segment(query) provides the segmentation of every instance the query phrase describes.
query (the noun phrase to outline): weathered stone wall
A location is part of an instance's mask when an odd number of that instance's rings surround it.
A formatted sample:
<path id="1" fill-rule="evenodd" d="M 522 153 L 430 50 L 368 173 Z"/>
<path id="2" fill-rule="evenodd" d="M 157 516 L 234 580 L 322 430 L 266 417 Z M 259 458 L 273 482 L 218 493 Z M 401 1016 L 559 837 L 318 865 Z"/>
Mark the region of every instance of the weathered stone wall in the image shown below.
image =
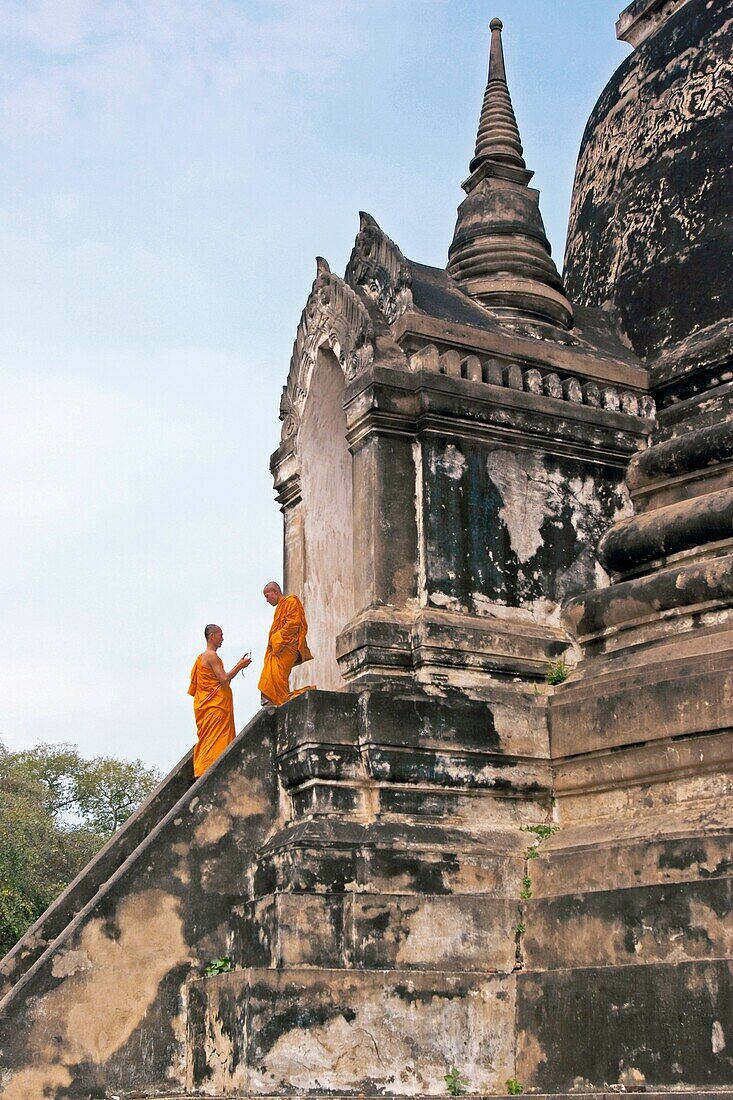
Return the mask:
<path id="1" fill-rule="evenodd" d="M 422 522 L 425 535 L 425 580 L 428 604 L 478 615 L 498 614 L 500 606 L 523 610 L 527 618 L 559 625 L 560 603 L 582 591 L 606 585 L 608 579 L 596 559 L 595 546 L 610 523 L 628 510 L 628 499 L 620 474 L 535 450 L 516 450 L 456 436 L 431 436 L 421 444 L 422 494 Z"/>
<path id="2" fill-rule="evenodd" d="M 698 1089 L 733 1085 L 730 982 L 733 776 L 733 441 L 718 201 L 725 185 L 717 142 L 732 104 L 722 80 L 729 23 L 725 6 L 691 0 L 666 10 L 603 95 L 583 142 L 568 255 L 571 288 L 594 309 L 568 304 L 560 320 L 526 305 L 526 287 L 492 285 L 502 308 L 492 315 L 444 272 L 411 263 L 366 214 L 343 281 L 321 260 L 298 330 L 281 408 L 284 434 L 271 463 L 285 517 L 286 586 L 304 595 L 317 662 L 297 675 L 334 685 L 260 714 L 208 773 L 175 803 L 171 784 L 147 839 L 139 835 L 148 808 L 127 833 L 139 841 L 125 862 L 122 840 L 47 918 L 2 1007 L 2 1084 L 9 1099 L 170 1092 L 214 1096 L 443 1094 L 445 1070 L 455 1063 L 477 1093 L 499 1093 L 516 1074 L 526 1089 L 559 1093 L 637 1084 Z M 494 172 L 491 135 L 509 119 L 509 93 L 487 88 L 477 174 Z M 543 684 L 546 661 L 570 648 L 582 658 L 559 688 Z M 235 972 L 205 977 L 203 963 L 226 952 Z M 638 352 L 655 356 L 646 367 L 613 330 L 614 317 Z M 503 254 L 500 224 L 481 261 Z M 527 186 L 523 161 L 513 182 Z"/>
<path id="3" fill-rule="evenodd" d="M 314 683 L 326 691 L 343 687 L 343 678 L 336 659 L 336 637 L 353 616 L 355 605 L 353 573 L 353 525 L 347 520 L 353 515 L 352 494 L 352 458 L 347 445 L 343 371 L 330 348 L 320 348 L 305 403 L 298 436 L 301 477 L 300 527 L 302 548 L 294 561 L 285 556 L 285 591 L 299 593 L 307 610 L 310 647 L 315 660 L 295 670 L 291 678 L 293 688 Z"/>
<path id="4" fill-rule="evenodd" d="M 733 18 L 729 4 L 715 0 L 689 0 L 629 56 L 606 87 L 588 122 L 578 160 L 565 263 L 565 282 L 571 298 L 583 304 L 611 307 L 625 336 L 640 355 L 650 356 L 694 334 L 698 342 L 716 338 L 719 325 L 733 316 L 733 283 L 730 265 L 733 241 L 729 212 L 733 203 L 733 110 Z"/>
<path id="5" fill-rule="evenodd" d="M 275 768 L 273 713 L 263 711 L 206 774 L 168 811 L 124 863 L 73 918 L 2 1002 L 0 1021 L 0 1078 L 4 1100 L 36 1100 L 43 1095 L 78 1097 L 103 1094 L 110 1089 L 128 1094 L 140 1089 L 185 1088 L 187 1067 L 185 980 L 191 973 L 200 973 L 206 962 L 227 952 L 232 936 L 231 910 L 242 891 L 241 872 L 276 824 L 281 810 Z"/>

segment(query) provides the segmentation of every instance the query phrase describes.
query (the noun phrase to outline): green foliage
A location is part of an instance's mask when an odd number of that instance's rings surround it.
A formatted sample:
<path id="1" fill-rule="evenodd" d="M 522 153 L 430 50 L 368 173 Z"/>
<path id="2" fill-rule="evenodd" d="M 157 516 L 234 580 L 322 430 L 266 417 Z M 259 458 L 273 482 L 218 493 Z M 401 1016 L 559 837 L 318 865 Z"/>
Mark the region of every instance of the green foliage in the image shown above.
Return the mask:
<path id="1" fill-rule="evenodd" d="M 74 780 L 74 797 L 79 813 L 92 829 L 102 835 L 111 836 L 157 785 L 161 778 L 157 771 L 144 768 L 140 760 L 129 762 L 110 758 L 101 757 L 85 762 Z"/>
<path id="2" fill-rule="evenodd" d="M 538 858 L 538 852 L 536 847 L 532 846 L 525 849 L 524 854 L 524 859 L 533 859 Z"/>
<path id="3" fill-rule="evenodd" d="M 522 886 L 520 892 L 520 899 L 525 900 L 532 897 L 532 889 L 530 875 L 525 874 L 522 879 Z"/>
<path id="4" fill-rule="evenodd" d="M 455 1066 L 451 1066 L 448 1073 L 444 1075 L 444 1079 L 448 1093 L 452 1096 L 462 1096 L 468 1091 L 468 1081 L 461 1076 L 460 1072 Z"/>
<path id="5" fill-rule="evenodd" d="M 506 1087 L 508 1095 L 519 1095 L 523 1093 L 523 1087 L 515 1076 L 508 1079 L 506 1083 Z"/>
<path id="6" fill-rule="evenodd" d="M 524 935 L 526 931 L 525 923 L 521 922 L 516 925 L 516 934 L 520 936 Z"/>
<path id="7" fill-rule="evenodd" d="M 545 840 L 556 833 L 559 829 L 559 826 L 551 824 L 541 823 L 540 824 L 520 826 L 521 831 L 532 833 L 541 841 Z"/>
<path id="8" fill-rule="evenodd" d="M 118 826 L 159 781 L 159 773 L 143 767 L 139 761 L 131 763 L 105 758 L 85 761 L 71 745 L 42 745 L 20 752 L 9 752 L 0 742 L 0 957 L 5 954 L 89 861 Z M 117 787 L 108 780 L 111 775 L 119 778 Z"/>
<path id="9" fill-rule="evenodd" d="M 567 678 L 570 671 L 565 661 L 564 655 L 557 659 L 548 661 L 546 667 L 545 680 L 548 685 L 558 685 L 564 682 Z"/>
<path id="10" fill-rule="evenodd" d="M 233 971 L 234 967 L 229 956 L 224 956 L 213 959 L 206 967 L 204 973 L 209 976 L 226 973 Z"/>

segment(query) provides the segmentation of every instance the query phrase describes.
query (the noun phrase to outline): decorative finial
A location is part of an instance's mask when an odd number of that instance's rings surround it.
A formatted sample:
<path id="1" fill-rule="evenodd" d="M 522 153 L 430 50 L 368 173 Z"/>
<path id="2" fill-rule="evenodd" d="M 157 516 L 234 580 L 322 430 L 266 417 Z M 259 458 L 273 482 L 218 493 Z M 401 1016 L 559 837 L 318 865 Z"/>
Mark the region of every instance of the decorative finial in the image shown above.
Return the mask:
<path id="1" fill-rule="evenodd" d="M 494 18 L 490 23 L 491 37 L 488 77 L 481 114 L 474 157 L 470 165 L 472 174 L 486 160 L 517 170 L 528 179 L 526 166 L 522 155 L 523 151 L 507 85 L 501 35 L 502 21 Z"/>
<path id="2" fill-rule="evenodd" d="M 317 278 L 331 273 L 330 267 L 327 261 L 323 257 L 317 256 L 316 258 Z"/>
<path id="3" fill-rule="evenodd" d="M 538 206 L 539 192 L 528 187 L 532 172 L 527 169 L 507 83 L 501 37 L 502 21 L 495 17 L 490 24 L 491 37 L 488 78 L 482 106 L 474 156 L 470 164 L 470 177 L 462 184 L 468 196 L 460 206 L 447 270 L 465 292 L 495 311 L 539 319 L 566 327 L 572 325 L 572 309 L 553 261 Z"/>
<path id="4" fill-rule="evenodd" d="M 500 19 L 496 18 L 490 22 L 491 38 L 488 81 L 490 82 L 498 80 L 506 83 L 506 75 L 501 36 L 501 32 L 503 25 Z"/>

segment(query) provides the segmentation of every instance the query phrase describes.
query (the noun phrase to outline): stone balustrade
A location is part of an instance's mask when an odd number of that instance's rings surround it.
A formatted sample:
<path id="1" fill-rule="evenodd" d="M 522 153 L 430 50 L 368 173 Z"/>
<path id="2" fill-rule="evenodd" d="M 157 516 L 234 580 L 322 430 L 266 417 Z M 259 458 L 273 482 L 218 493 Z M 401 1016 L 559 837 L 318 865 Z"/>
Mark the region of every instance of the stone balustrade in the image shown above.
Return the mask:
<path id="1" fill-rule="evenodd" d="M 462 355 L 456 348 L 441 352 L 435 344 L 427 344 L 412 354 L 409 361 L 411 370 L 425 370 L 467 380 L 526 392 L 559 400 L 580 404 L 646 420 L 653 420 L 657 414 L 654 400 L 649 394 L 640 394 L 609 385 L 600 385 L 594 381 L 582 381 L 575 377 L 524 365 L 520 363 L 508 363 L 474 354 Z"/>

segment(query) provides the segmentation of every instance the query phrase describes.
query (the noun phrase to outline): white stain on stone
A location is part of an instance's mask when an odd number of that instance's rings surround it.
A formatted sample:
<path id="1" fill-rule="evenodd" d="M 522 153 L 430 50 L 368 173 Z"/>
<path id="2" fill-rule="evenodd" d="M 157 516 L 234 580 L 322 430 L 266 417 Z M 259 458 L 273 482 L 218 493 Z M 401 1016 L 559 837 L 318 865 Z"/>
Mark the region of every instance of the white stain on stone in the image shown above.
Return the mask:
<path id="1" fill-rule="evenodd" d="M 467 463 L 464 456 L 455 445 L 449 444 L 438 460 L 437 464 L 440 471 L 453 480 L 459 481 L 466 469 Z"/>
<path id="2" fill-rule="evenodd" d="M 722 1026 L 718 1020 L 714 1020 L 712 1027 L 712 1050 L 714 1054 L 719 1054 L 725 1049 L 726 1045 L 724 1032 Z"/>
<path id="3" fill-rule="evenodd" d="M 90 969 L 92 964 L 86 952 L 79 950 L 71 950 L 63 954 L 59 955 L 54 958 L 52 964 L 52 975 L 59 978 L 66 977 L 78 972 Z"/>
<path id="4" fill-rule="evenodd" d="M 440 592 L 434 592 L 429 594 L 429 603 L 434 606 L 439 607 L 458 612 L 463 610 L 460 600 L 447 594 Z"/>
<path id="5" fill-rule="evenodd" d="M 521 563 L 531 559 L 542 544 L 541 528 L 547 511 L 547 483 L 552 479 L 537 456 L 529 454 L 518 455 L 498 448 L 487 456 L 487 470 L 502 499 L 502 506 L 498 514 L 507 528 L 512 549 Z"/>
<path id="6" fill-rule="evenodd" d="M 474 592 L 471 596 L 474 612 L 480 617 L 490 617 L 505 622 L 539 623 L 562 628 L 560 605 L 553 601 L 545 598 L 540 598 L 528 602 L 522 607 L 516 607 L 490 599 L 484 593 Z"/>

